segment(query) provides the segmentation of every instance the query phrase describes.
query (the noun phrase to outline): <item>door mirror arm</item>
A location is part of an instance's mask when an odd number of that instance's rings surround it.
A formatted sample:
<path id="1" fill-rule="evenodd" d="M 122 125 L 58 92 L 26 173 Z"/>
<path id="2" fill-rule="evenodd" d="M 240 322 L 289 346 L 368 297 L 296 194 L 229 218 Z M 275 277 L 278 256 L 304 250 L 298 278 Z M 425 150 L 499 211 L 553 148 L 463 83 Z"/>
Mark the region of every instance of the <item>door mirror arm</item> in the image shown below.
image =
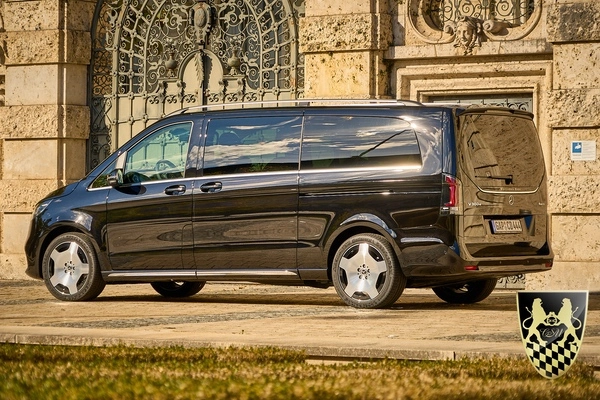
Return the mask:
<path id="1" fill-rule="evenodd" d="M 121 186 L 123 183 L 123 173 L 125 165 L 126 158 L 127 156 L 127 152 L 123 152 L 118 157 L 115 165 L 115 169 L 107 175 L 107 180 L 109 185 L 114 188 Z"/>

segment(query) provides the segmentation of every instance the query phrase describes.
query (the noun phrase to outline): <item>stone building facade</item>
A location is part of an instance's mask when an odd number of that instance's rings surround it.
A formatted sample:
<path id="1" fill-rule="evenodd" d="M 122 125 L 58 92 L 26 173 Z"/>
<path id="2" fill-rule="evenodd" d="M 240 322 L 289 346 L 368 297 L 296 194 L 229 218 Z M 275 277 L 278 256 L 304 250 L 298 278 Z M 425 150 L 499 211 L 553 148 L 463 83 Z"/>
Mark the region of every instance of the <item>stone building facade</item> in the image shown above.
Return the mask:
<path id="1" fill-rule="evenodd" d="M 581 161 L 572 157 L 572 142 L 583 141 L 596 152 L 600 129 L 600 3 L 593 0 L 456 1 L 452 0 L 371 0 L 365 1 L 321 0 L 237 0 L 145 1 L 134 4 L 154 4 L 151 12 L 130 6 L 128 0 L 0 0 L 0 278 L 24 278 L 23 245 L 34 203 L 51 190 L 82 177 L 95 162 L 169 109 L 206 102 L 310 97 L 327 98 L 402 98 L 425 102 L 448 101 L 501 103 L 533 110 L 545 153 L 549 182 L 552 245 L 556 255 L 553 271 L 527 277 L 528 288 L 600 290 L 600 165 L 597 157 Z M 256 26 L 270 26 L 272 44 L 257 49 L 241 32 Z M 172 25 L 171 35 L 156 45 L 165 56 L 154 63 L 155 73 L 139 65 L 138 57 L 150 66 L 154 48 L 147 44 Z M 237 13 L 268 16 L 238 27 L 223 22 Z M 132 40 L 116 45 L 113 33 L 119 30 Z M 134 49 L 135 40 L 144 41 L 145 54 Z M 252 83 L 258 70 L 260 79 Z"/>

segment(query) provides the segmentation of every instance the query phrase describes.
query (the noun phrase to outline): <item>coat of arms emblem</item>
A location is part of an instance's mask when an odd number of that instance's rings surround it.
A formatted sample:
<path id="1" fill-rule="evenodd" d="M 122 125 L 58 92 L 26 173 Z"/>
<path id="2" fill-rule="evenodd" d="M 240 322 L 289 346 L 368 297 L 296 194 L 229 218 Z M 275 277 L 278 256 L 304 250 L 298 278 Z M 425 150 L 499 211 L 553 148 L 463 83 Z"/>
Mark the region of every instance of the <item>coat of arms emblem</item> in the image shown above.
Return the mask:
<path id="1" fill-rule="evenodd" d="M 518 292 L 517 299 L 521 337 L 529 360 L 540 374 L 549 379 L 557 378 L 563 375 L 574 363 L 583 341 L 588 301 L 588 291 L 561 291 L 559 292 Z"/>

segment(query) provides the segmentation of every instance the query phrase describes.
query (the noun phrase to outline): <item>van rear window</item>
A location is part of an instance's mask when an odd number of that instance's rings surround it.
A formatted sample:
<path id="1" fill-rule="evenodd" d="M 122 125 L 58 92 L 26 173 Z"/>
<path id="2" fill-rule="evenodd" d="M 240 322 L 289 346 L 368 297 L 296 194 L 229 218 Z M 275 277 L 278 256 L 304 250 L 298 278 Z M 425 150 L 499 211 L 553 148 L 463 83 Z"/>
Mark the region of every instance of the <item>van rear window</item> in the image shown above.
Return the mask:
<path id="1" fill-rule="evenodd" d="M 536 190 L 542 180 L 544 173 L 544 161 L 537 131 L 531 119 L 519 116 L 488 112 L 484 114 L 466 114 L 460 117 L 462 152 L 462 163 L 463 169 L 477 186 L 482 189 L 509 190 Z"/>
<path id="2" fill-rule="evenodd" d="M 306 116 L 301 155 L 301 168 L 305 170 L 310 169 L 330 168 L 381 167 L 393 166 L 402 167 L 420 167 L 422 161 L 419 147 L 415 132 L 409 123 L 401 119 L 384 117 L 326 116 Z"/>

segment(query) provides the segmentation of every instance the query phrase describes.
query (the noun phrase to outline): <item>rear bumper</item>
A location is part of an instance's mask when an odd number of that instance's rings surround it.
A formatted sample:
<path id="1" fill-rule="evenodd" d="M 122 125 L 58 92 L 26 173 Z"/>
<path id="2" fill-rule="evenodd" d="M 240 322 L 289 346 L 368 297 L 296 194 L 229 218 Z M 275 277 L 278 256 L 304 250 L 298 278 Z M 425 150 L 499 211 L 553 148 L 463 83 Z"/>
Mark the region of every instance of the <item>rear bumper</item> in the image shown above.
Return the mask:
<path id="1" fill-rule="evenodd" d="M 431 244 L 420 246 L 414 246 L 406 248 L 402 251 L 400 262 L 403 272 L 408 279 L 409 285 L 414 287 L 435 286 L 480 279 L 499 278 L 516 275 L 550 271 L 552 267 L 553 259 L 552 251 L 545 255 L 512 256 L 463 259 L 454 247 L 443 244 Z"/>

